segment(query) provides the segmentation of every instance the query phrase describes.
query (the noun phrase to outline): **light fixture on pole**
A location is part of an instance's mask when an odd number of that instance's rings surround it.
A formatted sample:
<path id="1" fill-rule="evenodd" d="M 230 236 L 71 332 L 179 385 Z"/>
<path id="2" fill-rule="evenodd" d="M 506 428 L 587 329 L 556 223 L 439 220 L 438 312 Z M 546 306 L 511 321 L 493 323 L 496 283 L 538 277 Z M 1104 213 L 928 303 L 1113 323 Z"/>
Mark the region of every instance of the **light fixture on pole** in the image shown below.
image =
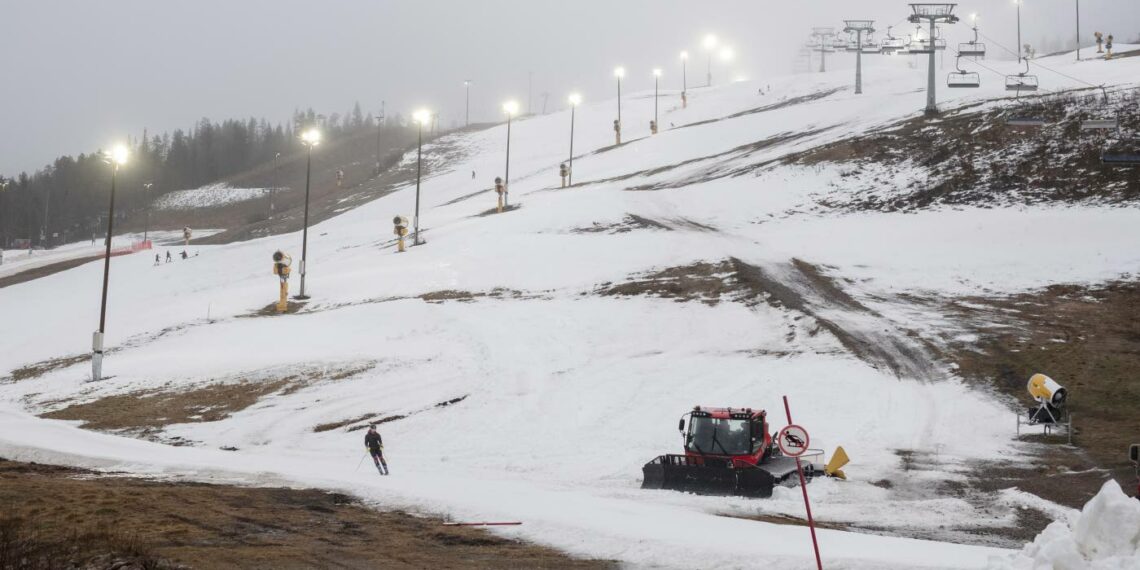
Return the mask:
<path id="1" fill-rule="evenodd" d="M 112 150 L 104 155 L 104 159 L 111 167 L 111 184 L 110 201 L 107 232 L 105 244 L 105 254 L 99 326 L 98 330 L 93 334 L 92 345 L 92 381 L 102 380 L 102 364 L 104 353 L 104 339 L 111 254 L 111 244 L 113 232 L 114 208 L 117 172 L 120 167 L 126 164 L 129 158 L 129 149 L 124 145 L 116 145 Z"/>
<path id="2" fill-rule="evenodd" d="M 307 148 L 307 160 L 304 213 L 303 218 L 303 235 L 302 258 L 300 264 L 300 293 L 294 297 L 302 300 L 310 298 L 305 291 L 307 263 L 307 236 L 310 198 L 311 166 L 312 148 L 321 142 L 321 132 L 313 127 L 301 133 L 301 141 Z"/>
<path id="3" fill-rule="evenodd" d="M 519 108 L 517 101 L 513 100 L 509 100 L 503 104 L 503 110 L 507 115 L 507 136 L 505 173 L 503 186 L 504 206 L 509 207 L 509 186 L 510 180 L 509 176 L 510 156 L 511 127 L 512 119 L 518 112 Z"/>
<path id="4" fill-rule="evenodd" d="M 465 127 L 470 125 L 469 115 L 470 91 L 471 80 L 464 80 L 465 92 Z"/>
<path id="5" fill-rule="evenodd" d="M 620 143 L 620 136 L 622 124 L 621 87 L 621 81 L 625 74 L 625 68 L 620 66 L 614 69 L 614 75 L 617 81 L 617 120 L 615 124 L 615 130 L 617 134 L 617 139 L 619 145 Z"/>
<path id="6" fill-rule="evenodd" d="M 687 51 L 682 51 L 680 54 L 680 58 L 682 65 L 682 84 L 681 99 L 682 97 L 683 108 L 687 107 L 687 62 L 689 58 L 689 55 Z"/>
<path id="7" fill-rule="evenodd" d="M 577 106 L 581 103 L 581 96 L 577 93 L 573 93 L 569 95 L 568 100 L 571 107 L 570 149 L 569 156 L 569 163 L 568 176 L 569 184 L 572 185 L 573 167 L 573 159 L 574 155 L 573 151 L 575 122 L 575 114 Z"/>
<path id="8" fill-rule="evenodd" d="M 654 99 L 654 113 L 653 134 L 656 134 L 659 126 L 658 110 L 659 80 L 662 74 L 662 70 L 659 68 L 654 68 L 653 73 L 655 82 Z"/>
<path id="9" fill-rule="evenodd" d="M 144 191 L 147 203 L 146 214 L 144 225 L 144 237 L 143 241 L 145 244 L 148 240 L 149 223 L 151 215 L 151 207 L 152 201 L 150 197 L 150 190 L 154 183 L 147 183 L 143 184 Z"/>
<path id="10" fill-rule="evenodd" d="M 703 45 L 708 53 L 707 78 L 706 87 L 711 86 L 712 82 L 711 67 L 713 55 L 713 52 L 717 46 L 718 41 L 715 35 L 709 34 L 704 40 Z"/>
<path id="11" fill-rule="evenodd" d="M 413 245 L 420 245 L 424 243 L 419 236 L 419 220 L 420 200 L 422 152 L 422 134 L 424 124 L 431 120 L 432 116 L 431 112 L 426 109 L 421 109 L 413 112 L 413 118 L 417 125 L 418 134 L 416 190 L 414 220 L 413 224 Z"/>

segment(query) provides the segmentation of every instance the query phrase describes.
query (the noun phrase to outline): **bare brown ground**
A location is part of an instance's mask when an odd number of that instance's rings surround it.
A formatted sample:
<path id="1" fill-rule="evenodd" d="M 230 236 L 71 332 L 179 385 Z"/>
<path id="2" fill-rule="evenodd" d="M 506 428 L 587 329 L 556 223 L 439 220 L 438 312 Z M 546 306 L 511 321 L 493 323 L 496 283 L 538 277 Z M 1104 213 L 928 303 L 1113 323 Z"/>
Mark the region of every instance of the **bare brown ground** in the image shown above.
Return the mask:
<path id="1" fill-rule="evenodd" d="M 241 568 L 288 569 L 313 568 L 367 569 L 382 568 L 614 568 L 612 562 L 574 559 L 553 550 L 499 537 L 477 528 L 442 526 L 443 520 L 413 516 L 399 511 L 375 511 L 346 496 L 322 491 L 163 482 L 125 477 L 105 477 L 79 469 L 0 461 L 0 567 L 36 570 L 74 567 L 123 570 L 189 567 L 218 569 Z M 5 556 L 22 559 L 21 564 L 9 564 Z"/>
<path id="2" fill-rule="evenodd" d="M 1025 384 L 1032 373 L 1046 373 L 1070 390 L 1069 408 L 1074 418 L 1075 433 L 1073 442 L 1077 449 L 1056 448 L 1051 462 L 1078 471 L 1103 467 L 1127 489 L 1136 489 L 1135 472 L 1127 460 L 1128 444 L 1140 442 L 1140 413 L 1135 402 L 1140 401 L 1140 319 L 1140 282 L 1117 282 L 1098 287 L 1058 286 L 1005 299 L 967 299 L 972 305 L 951 304 L 952 314 L 967 322 L 995 322 L 1009 327 L 981 328 L 976 346 L 956 352 L 963 376 L 992 385 L 1029 407 Z M 1055 482 L 1042 489 L 1043 496 L 1077 508 L 1095 493 L 1104 477 L 1085 477 L 1092 484 L 1075 487 L 1073 482 Z M 1051 440 L 1054 447 L 1060 438 Z"/>

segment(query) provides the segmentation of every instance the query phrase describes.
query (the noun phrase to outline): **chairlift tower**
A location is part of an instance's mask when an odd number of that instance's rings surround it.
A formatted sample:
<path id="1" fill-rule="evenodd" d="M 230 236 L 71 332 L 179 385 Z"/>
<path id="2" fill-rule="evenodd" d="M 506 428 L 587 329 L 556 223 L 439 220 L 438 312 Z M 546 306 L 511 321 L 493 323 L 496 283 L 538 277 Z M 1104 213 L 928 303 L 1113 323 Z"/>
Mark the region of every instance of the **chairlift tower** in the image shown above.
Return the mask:
<path id="1" fill-rule="evenodd" d="M 937 22 L 945 22 L 952 25 L 960 20 L 953 12 L 957 4 L 953 3 L 911 3 L 912 13 L 908 18 L 910 23 L 920 24 L 924 21 L 929 22 L 929 36 L 932 48 L 937 34 L 936 27 Z M 936 49 L 929 49 L 928 80 L 926 114 L 935 116 L 938 112 L 936 102 L 935 57 Z"/>
<path id="2" fill-rule="evenodd" d="M 873 27 L 874 20 L 845 20 L 845 25 L 844 32 L 849 33 L 854 33 L 856 36 L 856 44 L 859 48 L 856 52 L 856 73 L 855 94 L 862 94 L 862 83 L 861 58 L 863 51 L 863 33 L 872 34 L 876 31 Z"/>
<path id="3" fill-rule="evenodd" d="M 825 54 L 829 51 L 834 51 L 834 41 L 836 34 L 833 27 L 814 27 L 811 36 L 815 39 L 814 46 L 821 53 L 820 72 L 826 72 L 826 58 Z"/>

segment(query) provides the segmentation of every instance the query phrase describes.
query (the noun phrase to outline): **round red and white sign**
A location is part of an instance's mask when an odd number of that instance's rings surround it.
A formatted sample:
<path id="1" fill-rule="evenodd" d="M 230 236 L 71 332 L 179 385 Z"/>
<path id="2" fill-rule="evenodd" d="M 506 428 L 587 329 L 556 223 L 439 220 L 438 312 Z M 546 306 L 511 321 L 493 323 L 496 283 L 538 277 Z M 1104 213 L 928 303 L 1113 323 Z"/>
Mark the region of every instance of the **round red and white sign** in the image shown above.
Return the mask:
<path id="1" fill-rule="evenodd" d="M 810 441 L 808 433 L 803 427 L 794 424 L 785 427 L 778 433 L 777 440 L 777 445 L 783 454 L 790 457 L 798 457 L 807 451 L 809 446 Z"/>

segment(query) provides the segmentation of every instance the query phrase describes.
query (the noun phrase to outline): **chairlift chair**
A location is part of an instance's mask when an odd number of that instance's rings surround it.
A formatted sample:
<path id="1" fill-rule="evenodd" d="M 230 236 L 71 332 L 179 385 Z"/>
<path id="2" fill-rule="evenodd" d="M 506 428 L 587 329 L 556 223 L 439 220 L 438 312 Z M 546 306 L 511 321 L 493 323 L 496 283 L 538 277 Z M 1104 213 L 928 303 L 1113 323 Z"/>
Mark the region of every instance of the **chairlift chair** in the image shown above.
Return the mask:
<path id="1" fill-rule="evenodd" d="M 1039 86 L 1038 77 L 1028 73 L 1029 69 L 1028 58 L 1021 58 L 1025 61 L 1026 71 L 1015 75 L 1006 75 L 1006 91 L 1014 91 L 1019 93 L 1023 91 L 1037 91 Z"/>
<path id="2" fill-rule="evenodd" d="M 975 72 L 958 71 L 949 74 L 947 80 L 947 86 L 950 88 L 979 88 L 981 84 L 980 78 L 980 74 Z"/>
<path id="3" fill-rule="evenodd" d="M 892 35 L 891 32 L 892 27 L 888 27 L 887 37 L 882 40 L 880 48 L 881 53 L 888 54 L 905 51 L 907 47 L 907 41 L 901 38 L 897 38 Z"/>
<path id="4" fill-rule="evenodd" d="M 1083 120 L 1080 126 L 1081 130 L 1114 130 L 1119 127 L 1119 123 L 1117 119 L 1113 118 L 1111 119 L 1091 119 Z"/>
<path id="5" fill-rule="evenodd" d="M 934 50 L 939 51 L 947 49 L 947 43 L 945 39 L 939 38 L 934 39 Z"/>
<path id="6" fill-rule="evenodd" d="M 1006 123 L 1008 126 L 1023 127 L 1043 127 L 1046 123 L 1045 119 L 1041 117 L 1032 115 L 1017 115 L 1007 118 Z"/>
<path id="7" fill-rule="evenodd" d="M 985 57 L 986 53 L 985 43 L 969 42 L 967 43 L 960 43 L 958 47 L 958 55 L 966 57 Z"/>
<path id="8" fill-rule="evenodd" d="M 1140 152 L 1104 151 L 1101 156 L 1101 161 L 1103 165 L 1114 167 L 1136 167 L 1140 166 Z"/>

